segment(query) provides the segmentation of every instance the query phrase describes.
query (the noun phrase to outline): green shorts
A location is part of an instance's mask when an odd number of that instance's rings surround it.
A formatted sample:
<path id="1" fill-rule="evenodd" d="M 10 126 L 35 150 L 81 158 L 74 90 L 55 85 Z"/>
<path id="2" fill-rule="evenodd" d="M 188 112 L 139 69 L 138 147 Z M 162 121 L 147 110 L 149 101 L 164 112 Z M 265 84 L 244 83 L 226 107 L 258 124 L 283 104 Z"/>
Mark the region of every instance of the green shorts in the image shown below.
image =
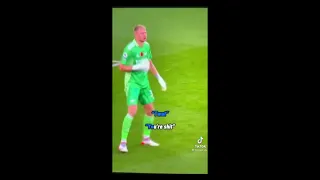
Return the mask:
<path id="1" fill-rule="evenodd" d="M 135 84 L 128 84 L 127 88 L 126 86 L 126 90 L 127 104 L 128 106 L 133 105 L 137 105 L 138 101 L 143 105 L 149 104 L 153 103 L 155 99 L 154 97 L 150 86 L 148 86 L 144 88 L 142 88 Z"/>

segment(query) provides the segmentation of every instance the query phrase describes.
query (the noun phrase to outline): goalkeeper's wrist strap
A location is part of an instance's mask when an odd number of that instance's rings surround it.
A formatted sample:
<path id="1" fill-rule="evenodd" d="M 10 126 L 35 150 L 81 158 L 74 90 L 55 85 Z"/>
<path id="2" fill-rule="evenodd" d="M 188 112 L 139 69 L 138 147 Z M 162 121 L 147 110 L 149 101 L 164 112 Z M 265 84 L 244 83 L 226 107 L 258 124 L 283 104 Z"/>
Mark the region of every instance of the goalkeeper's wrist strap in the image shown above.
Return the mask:
<path id="1" fill-rule="evenodd" d="M 141 66 L 137 65 L 133 65 L 132 68 L 132 70 L 140 70 L 141 68 Z"/>
<path id="2" fill-rule="evenodd" d="M 159 74 L 158 72 L 155 76 L 159 81 L 159 77 L 160 79 L 161 77 Z"/>

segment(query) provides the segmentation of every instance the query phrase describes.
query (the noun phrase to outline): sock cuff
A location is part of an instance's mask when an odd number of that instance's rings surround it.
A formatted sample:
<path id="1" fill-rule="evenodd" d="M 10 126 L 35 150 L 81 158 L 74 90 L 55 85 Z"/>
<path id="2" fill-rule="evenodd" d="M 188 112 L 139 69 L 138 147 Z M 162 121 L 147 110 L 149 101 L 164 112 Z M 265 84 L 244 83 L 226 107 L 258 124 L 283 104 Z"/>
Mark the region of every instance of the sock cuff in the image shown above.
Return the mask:
<path id="1" fill-rule="evenodd" d="M 134 118 L 129 114 L 128 114 L 125 116 L 131 120 Z"/>

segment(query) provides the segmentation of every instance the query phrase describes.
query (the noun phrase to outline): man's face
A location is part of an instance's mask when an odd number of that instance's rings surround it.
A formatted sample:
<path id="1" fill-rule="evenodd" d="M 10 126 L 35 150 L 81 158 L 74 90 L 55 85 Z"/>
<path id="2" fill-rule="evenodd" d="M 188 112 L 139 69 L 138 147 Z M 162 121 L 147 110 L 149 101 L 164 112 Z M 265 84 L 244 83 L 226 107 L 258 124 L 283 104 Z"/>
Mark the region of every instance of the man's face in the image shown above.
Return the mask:
<path id="1" fill-rule="evenodd" d="M 141 42 L 145 42 L 147 39 L 147 33 L 145 28 L 140 28 L 135 32 L 135 36 L 137 40 Z"/>

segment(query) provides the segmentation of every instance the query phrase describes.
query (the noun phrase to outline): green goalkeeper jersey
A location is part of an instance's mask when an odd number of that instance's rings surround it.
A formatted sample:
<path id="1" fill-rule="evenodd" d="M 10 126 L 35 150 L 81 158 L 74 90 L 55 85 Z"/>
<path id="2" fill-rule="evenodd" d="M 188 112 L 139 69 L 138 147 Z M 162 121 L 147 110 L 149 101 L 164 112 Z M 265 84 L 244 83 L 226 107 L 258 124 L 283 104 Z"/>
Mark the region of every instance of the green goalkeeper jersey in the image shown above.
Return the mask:
<path id="1" fill-rule="evenodd" d="M 134 65 L 139 64 L 145 61 L 148 61 L 152 59 L 152 55 L 149 43 L 145 42 L 144 43 L 142 47 L 139 46 L 135 40 L 134 40 L 128 44 L 124 49 L 123 54 L 121 60 L 121 64 L 126 65 Z M 133 84 L 137 85 L 141 88 L 143 88 L 149 86 L 148 73 L 149 72 L 139 71 L 133 71 L 131 72 L 126 72 L 125 75 L 125 87 L 129 84 Z"/>

